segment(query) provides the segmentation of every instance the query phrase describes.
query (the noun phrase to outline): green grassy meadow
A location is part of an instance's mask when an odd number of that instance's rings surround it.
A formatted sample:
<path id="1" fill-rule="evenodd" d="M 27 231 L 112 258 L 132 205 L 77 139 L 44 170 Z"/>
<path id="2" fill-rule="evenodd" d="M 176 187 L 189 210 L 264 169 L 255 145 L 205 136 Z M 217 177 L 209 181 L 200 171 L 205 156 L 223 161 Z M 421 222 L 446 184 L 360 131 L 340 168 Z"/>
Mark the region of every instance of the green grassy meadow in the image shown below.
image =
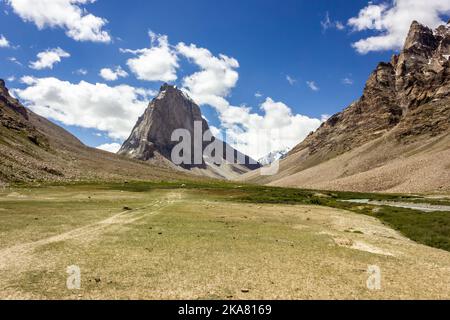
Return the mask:
<path id="1" fill-rule="evenodd" d="M 176 183 L 147 183 L 143 182 L 25 186 L 16 186 L 0 191 L 0 269 L 3 276 L 0 281 L 0 297 L 6 299 L 252 299 L 428 298 L 448 298 L 447 283 L 435 284 L 449 275 L 444 266 L 450 264 L 450 253 L 407 242 L 390 227 L 416 242 L 450 251 L 449 215 L 445 212 L 423 214 L 413 210 L 385 207 L 375 210 L 373 206 L 348 203 L 339 201 L 345 199 L 405 199 L 400 195 L 357 194 L 273 188 L 229 183 L 196 183 L 180 181 Z M 366 267 L 373 264 L 380 265 L 388 276 L 385 291 L 369 292 L 366 287 Z M 66 267 L 77 265 L 82 271 L 82 290 L 66 290 Z"/>

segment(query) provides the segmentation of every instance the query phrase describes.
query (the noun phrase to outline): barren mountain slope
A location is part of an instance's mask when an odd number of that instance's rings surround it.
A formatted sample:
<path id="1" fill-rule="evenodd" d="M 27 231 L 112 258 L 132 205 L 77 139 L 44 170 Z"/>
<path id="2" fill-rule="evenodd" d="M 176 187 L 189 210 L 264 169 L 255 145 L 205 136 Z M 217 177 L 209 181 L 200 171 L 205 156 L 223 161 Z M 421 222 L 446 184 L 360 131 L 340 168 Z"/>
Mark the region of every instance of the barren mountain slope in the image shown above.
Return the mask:
<path id="1" fill-rule="evenodd" d="M 450 127 L 450 32 L 449 25 L 440 27 L 434 31 L 414 21 L 401 54 L 393 57 L 391 63 L 380 63 L 368 81 L 362 97 L 342 112 L 333 116 L 304 141 L 292 150 L 287 158 L 280 163 L 280 173 L 274 176 L 262 177 L 256 172 L 243 177 L 248 181 L 273 185 L 363 191 L 415 192 L 450 191 Z"/>
<path id="2" fill-rule="evenodd" d="M 155 159 L 153 164 L 129 159 L 83 145 L 79 140 L 63 129 L 44 118 L 40 117 L 24 107 L 15 99 L 10 96 L 3 80 L 0 81 L 0 185 L 12 182 L 55 181 L 99 180 L 143 179 L 152 180 L 199 179 L 190 175 L 179 171 L 172 168 L 170 163 L 164 159 Z"/>

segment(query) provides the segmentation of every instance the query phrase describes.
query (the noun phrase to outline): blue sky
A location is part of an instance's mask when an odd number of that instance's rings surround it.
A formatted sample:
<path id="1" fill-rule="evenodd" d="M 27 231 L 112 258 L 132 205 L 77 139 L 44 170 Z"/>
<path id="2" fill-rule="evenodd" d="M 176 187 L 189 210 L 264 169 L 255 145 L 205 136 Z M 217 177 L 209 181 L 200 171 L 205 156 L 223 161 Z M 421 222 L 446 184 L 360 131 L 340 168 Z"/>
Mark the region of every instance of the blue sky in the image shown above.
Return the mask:
<path id="1" fill-rule="evenodd" d="M 5 40 L 0 48 L 0 78 L 8 79 L 7 84 L 20 99 L 34 110 L 58 122 L 90 146 L 114 143 L 120 144 L 123 138 L 111 133 L 111 127 L 82 119 L 83 105 L 77 105 L 81 110 L 68 118 L 56 117 L 44 110 L 55 101 L 46 96 L 34 98 L 33 93 L 47 89 L 50 83 L 36 80 L 54 78 L 74 85 L 63 90 L 60 82 L 51 84 L 60 95 L 65 95 L 66 90 L 76 89 L 81 80 L 91 84 L 103 84 L 113 89 L 120 85 L 157 91 L 164 79 L 139 80 L 139 72 L 130 67 L 129 60 L 140 57 L 144 52 L 125 53 L 121 49 L 136 50 L 150 48 L 149 30 L 154 32 L 154 47 L 167 35 L 168 50 L 173 53 L 179 43 L 196 45 L 189 56 L 177 53 L 176 79 L 168 82 L 198 93 L 192 94 L 212 126 L 234 130 L 243 137 L 244 131 L 254 130 L 252 122 L 238 117 L 257 119 L 262 127 L 271 122 L 276 126 L 303 125 L 299 117 L 289 125 L 276 117 L 276 111 L 283 115 L 287 107 L 289 115 L 307 117 L 304 129 L 285 141 L 273 141 L 271 149 L 300 140 L 319 123 L 312 121 L 339 112 L 360 96 L 369 75 L 380 61 L 388 61 L 397 50 L 411 21 L 416 18 L 433 27 L 446 19 L 450 11 L 450 0 L 430 0 L 425 8 L 421 0 L 376 1 L 356 0 L 320 0 L 316 1 L 284 0 L 277 1 L 261 0 L 234 1 L 186 0 L 159 1 L 139 0 L 120 1 L 108 0 L 41 0 L 48 6 L 56 6 L 41 13 L 27 0 L 3 0 L 0 4 L 0 35 Z M 197 89 L 186 85 L 185 78 L 203 70 L 193 59 L 201 47 L 222 62 L 219 53 L 237 61 L 239 68 L 226 63 L 232 78 L 237 72 L 238 80 L 217 79 L 217 90 L 211 94 L 227 100 L 227 106 L 212 106 L 205 102 L 209 99 L 199 95 L 201 83 L 196 82 Z M 79 18 L 89 14 L 99 19 L 100 27 L 87 34 L 75 35 L 71 30 L 79 28 L 72 14 L 63 15 L 65 8 L 79 10 Z M 38 53 L 59 48 L 64 54 L 50 67 L 33 68 L 30 63 L 38 60 Z M 108 82 L 98 73 L 104 68 L 115 70 L 119 65 L 127 76 Z M 403 27 L 397 30 L 389 27 L 389 12 L 398 14 L 398 23 Z M 381 37 L 383 45 L 360 42 L 360 46 L 353 45 L 370 37 Z M 151 98 L 154 92 L 140 94 L 133 91 L 139 104 Z M 143 109 L 140 105 L 130 112 L 132 122 Z M 118 108 L 134 108 L 124 100 L 123 105 L 109 110 L 113 117 Z M 237 110 L 230 116 L 229 107 L 244 108 L 248 111 Z M 270 109 L 275 118 L 260 118 Z M 31 76 L 34 80 L 23 81 L 23 76 Z M 101 105 L 102 111 L 108 113 L 108 107 Z M 95 95 L 96 90 L 87 90 L 90 95 Z M 67 113 L 71 112 L 74 107 L 67 106 Z M 240 146 L 243 151 L 252 152 L 244 146 Z M 264 111 L 259 107 L 266 102 Z M 407 18 L 403 13 L 408 9 Z M 55 23 L 52 14 L 58 19 Z"/>

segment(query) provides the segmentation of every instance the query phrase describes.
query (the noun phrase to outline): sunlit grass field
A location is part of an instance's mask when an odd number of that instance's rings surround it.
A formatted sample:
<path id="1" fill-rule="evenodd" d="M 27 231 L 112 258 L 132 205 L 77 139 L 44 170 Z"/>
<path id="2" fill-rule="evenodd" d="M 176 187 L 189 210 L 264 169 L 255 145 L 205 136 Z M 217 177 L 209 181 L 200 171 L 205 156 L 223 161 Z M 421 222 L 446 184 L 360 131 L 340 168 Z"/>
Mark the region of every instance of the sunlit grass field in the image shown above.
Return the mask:
<path id="1" fill-rule="evenodd" d="M 404 196 L 324 192 L 222 183 L 199 184 L 190 182 L 164 183 L 129 182 L 114 184 L 85 184 L 34 186 L 18 186 L 0 191 L 0 298 L 90 299 L 323 299 L 398 298 L 449 298 L 449 283 L 441 280 L 449 278 L 450 253 L 415 243 L 407 238 L 429 246 L 449 250 L 450 222 L 448 213 L 423 213 L 408 209 L 364 205 L 341 202 L 346 199 L 406 200 Z M 385 276 L 383 291 L 367 290 L 367 265 L 380 265 Z M 74 265 L 81 269 L 81 290 L 66 289 L 67 267 Z"/>

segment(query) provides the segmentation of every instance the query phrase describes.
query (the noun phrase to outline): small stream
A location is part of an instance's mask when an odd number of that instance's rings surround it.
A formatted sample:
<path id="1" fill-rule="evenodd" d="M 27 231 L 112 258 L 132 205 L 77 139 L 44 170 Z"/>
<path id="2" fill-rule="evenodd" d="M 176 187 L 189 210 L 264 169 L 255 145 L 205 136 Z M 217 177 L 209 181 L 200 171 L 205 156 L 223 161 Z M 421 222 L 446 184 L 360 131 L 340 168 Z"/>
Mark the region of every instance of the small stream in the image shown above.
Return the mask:
<path id="1" fill-rule="evenodd" d="M 398 202 L 392 201 L 381 201 L 365 199 L 353 199 L 349 200 L 340 200 L 343 202 L 347 202 L 363 204 L 367 204 L 379 206 L 387 206 L 403 208 L 416 210 L 426 212 L 450 212 L 450 206 L 438 205 L 434 205 L 423 203 Z"/>

